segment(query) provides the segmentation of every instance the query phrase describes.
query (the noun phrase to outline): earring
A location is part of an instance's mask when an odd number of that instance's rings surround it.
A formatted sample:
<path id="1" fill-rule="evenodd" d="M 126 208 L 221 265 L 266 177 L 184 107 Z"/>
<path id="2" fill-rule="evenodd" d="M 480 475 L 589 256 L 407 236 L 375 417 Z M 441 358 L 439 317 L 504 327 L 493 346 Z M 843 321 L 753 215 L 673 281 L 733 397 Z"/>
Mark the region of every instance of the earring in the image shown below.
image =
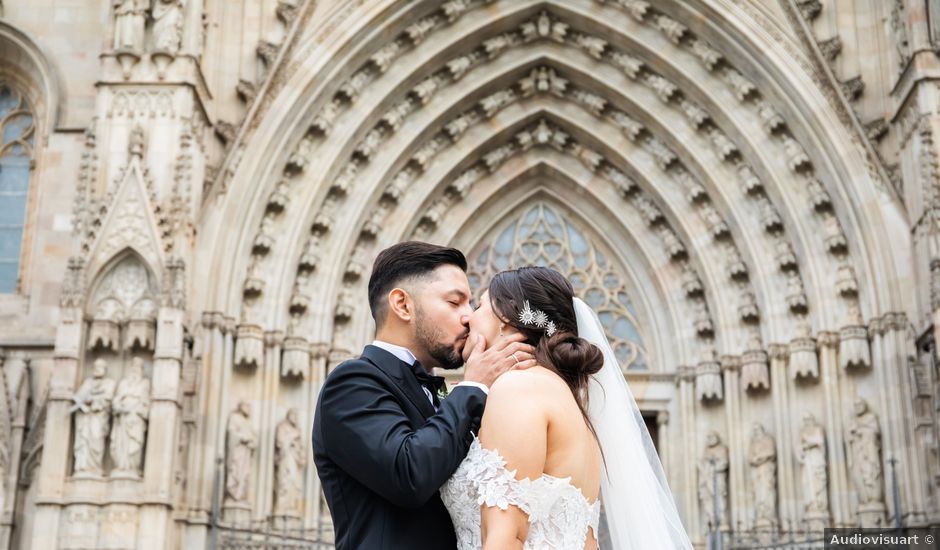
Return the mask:
<path id="1" fill-rule="evenodd" d="M 502 336 L 503 334 L 503 327 L 506 325 L 503 323 L 501 323 L 499 327 L 499 336 Z"/>

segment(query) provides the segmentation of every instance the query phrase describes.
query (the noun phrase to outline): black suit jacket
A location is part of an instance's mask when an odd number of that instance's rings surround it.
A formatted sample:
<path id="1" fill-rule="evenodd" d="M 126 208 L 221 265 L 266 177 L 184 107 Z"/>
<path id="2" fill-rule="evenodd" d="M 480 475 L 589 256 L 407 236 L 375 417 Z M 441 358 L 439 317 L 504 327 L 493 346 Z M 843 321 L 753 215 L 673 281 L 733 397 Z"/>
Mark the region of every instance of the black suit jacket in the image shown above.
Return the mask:
<path id="1" fill-rule="evenodd" d="M 470 386 L 455 387 L 435 412 L 410 367 L 390 353 L 375 346 L 366 346 L 360 358 L 343 362 L 326 378 L 315 409 L 312 439 L 315 464 L 333 520 L 337 550 L 382 549 L 450 550 L 456 548 L 456 538 L 450 518 L 440 498 L 438 489 L 451 476 L 465 456 L 482 417 L 486 396 L 481 389 Z"/>

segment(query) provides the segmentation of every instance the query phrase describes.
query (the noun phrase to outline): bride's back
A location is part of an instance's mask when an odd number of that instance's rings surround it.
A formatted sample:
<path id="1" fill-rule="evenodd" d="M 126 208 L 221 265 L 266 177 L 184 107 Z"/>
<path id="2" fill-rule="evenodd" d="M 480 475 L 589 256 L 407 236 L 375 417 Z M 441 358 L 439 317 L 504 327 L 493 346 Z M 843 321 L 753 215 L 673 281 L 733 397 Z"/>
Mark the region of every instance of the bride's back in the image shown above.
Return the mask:
<path id="1" fill-rule="evenodd" d="M 592 502 L 597 498 L 600 484 L 601 453 L 598 445 L 584 418 L 570 389 L 558 375 L 541 366 L 517 372 L 532 381 L 531 385 L 548 418 L 545 473 L 554 477 L 571 477 L 571 483 L 582 490 L 585 496 Z"/>
<path id="2" fill-rule="evenodd" d="M 531 369 L 511 371 L 500 377 L 491 388 L 479 435 L 484 447 L 493 448 L 505 456 L 517 455 L 517 449 L 531 449 L 533 445 L 543 445 L 545 454 L 542 474 L 561 479 L 570 478 L 570 483 L 581 491 L 588 501 L 595 502 L 599 495 L 601 468 L 601 454 L 599 446 L 586 421 L 571 390 L 558 374 L 544 367 L 538 366 Z M 590 536 L 585 548 L 595 548 L 594 537 Z M 544 434 L 532 433 L 543 426 Z M 516 465 L 508 463 L 506 468 L 515 469 Z"/>

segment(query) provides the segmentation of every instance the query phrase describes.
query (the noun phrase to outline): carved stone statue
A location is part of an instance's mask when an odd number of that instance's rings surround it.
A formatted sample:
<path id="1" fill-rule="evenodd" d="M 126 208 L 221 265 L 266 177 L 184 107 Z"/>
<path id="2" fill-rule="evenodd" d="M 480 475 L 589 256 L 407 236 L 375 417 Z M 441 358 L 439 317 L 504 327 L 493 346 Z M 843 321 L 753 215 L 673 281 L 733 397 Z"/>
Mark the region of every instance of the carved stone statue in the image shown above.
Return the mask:
<path id="1" fill-rule="evenodd" d="M 752 430 L 751 440 L 748 451 L 748 460 L 755 504 L 755 524 L 759 529 L 774 528 L 777 524 L 777 497 L 776 476 L 777 458 L 775 440 L 771 435 L 767 434 L 762 424 L 754 423 Z"/>
<path id="2" fill-rule="evenodd" d="M 150 395 L 151 383 L 144 375 L 142 358 L 134 358 L 126 375 L 118 383 L 113 405 L 113 425 L 111 433 L 110 452 L 116 473 L 126 473 L 137 475 L 140 467 L 146 434 L 151 400 Z"/>
<path id="3" fill-rule="evenodd" d="M 107 364 L 104 359 L 98 359 L 94 363 L 92 376 L 85 379 L 81 386 L 72 399 L 74 404 L 70 411 L 75 411 L 75 433 L 73 449 L 74 473 L 97 476 L 102 474 L 106 439 L 110 423 L 110 414 L 115 387 L 115 382 L 106 376 Z"/>
<path id="4" fill-rule="evenodd" d="M 180 50 L 183 27 L 183 0 L 155 0 L 152 13 L 153 19 L 153 32 L 154 50 L 175 54 Z"/>
<path id="5" fill-rule="evenodd" d="M 145 133 L 142 127 L 138 125 L 135 125 L 130 132 L 128 140 L 128 151 L 130 157 L 135 157 L 139 159 L 142 159 L 145 153 Z"/>
<path id="6" fill-rule="evenodd" d="M 226 480 L 225 484 L 226 504 L 247 504 L 251 477 L 252 459 L 257 443 L 257 435 L 250 419 L 251 409 L 247 402 L 241 401 L 229 417 L 226 438 Z"/>
<path id="7" fill-rule="evenodd" d="M 724 530 L 728 528 L 729 523 L 728 504 L 728 489 L 729 455 L 727 446 L 721 443 L 720 437 L 717 432 L 711 431 L 706 435 L 706 443 L 702 458 L 698 467 L 699 473 L 698 490 L 702 513 L 703 523 L 708 531 L 714 530 L 716 511 L 716 494 L 719 514 L 720 513 L 719 527 Z"/>
<path id="8" fill-rule="evenodd" d="M 855 401 L 854 408 L 855 418 L 848 430 L 852 480 L 858 495 L 860 508 L 873 505 L 878 509 L 882 509 L 884 501 L 884 492 L 883 473 L 881 455 L 881 432 L 877 415 L 869 409 L 867 402 L 860 398 Z"/>
<path id="9" fill-rule="evenodd" d="M 800 432 L 801 449 L 799 458 L 803 468 L 802 472 L 804 501 L 804 506 L 808 516 L 823 517 L 828 517 L 829 506 L 828 499 L 828 481 L 826 439 L 824 428 L 820 425 L 812 413 L 803 413 L 803 425 Z"/>
<path id="10" fill-rule="evenodd" d="M 284 420 L 277 425 L 275 439 L 276 454 L 275 459 L 276 466 L 275 475 L 276 498 L 275 503 L 275 515 L 282 516 L 300 516 L 302 509 L 303 489 L 304 483 L 303 474 L 307 461 L 306 449 L 303 443 L 300 429 L 299 429 L 296 409 L 290 408 Z"/>
<path id="11" fill-rule="evenodd" d="M 113 0 L 115 22 L 113 46 L 115 50 L 142 52 L 144 48 L 144 37 L 146 17 L 149 6 L 149 0 Z"/>

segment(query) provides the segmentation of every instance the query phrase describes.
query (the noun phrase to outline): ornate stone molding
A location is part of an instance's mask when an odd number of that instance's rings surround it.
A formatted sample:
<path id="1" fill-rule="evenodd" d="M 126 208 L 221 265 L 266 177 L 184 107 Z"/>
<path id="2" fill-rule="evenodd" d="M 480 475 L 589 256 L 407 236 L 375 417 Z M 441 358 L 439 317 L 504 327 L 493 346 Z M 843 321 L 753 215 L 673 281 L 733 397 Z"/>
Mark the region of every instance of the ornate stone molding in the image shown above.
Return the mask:
<path id="1" fill-rule="evenodd" d="M 805 171 L 809 163 L 809 159 L 791 136 L 785 135 L 783 139 L 784 146 L 790 151 L 791 165 L 794 170 Z M 730 84 L 738 87 L 741 96 L 746 99 L 753 99 L 754 94 L 753 86 L 745 83 L 739 73 L 726 71 L 725 74 Z M 767 126 L 770 131 L 779 133 L 783 125 L 779 116 L 767 109 L 765 102 L 760 101 L 760 107 L 764 117 L 768 122 Z M 720 145 L 723 141 L 721 135 L 712 131 L 713 141 L 724 151 L 720 156 L 726 159 L 737 159 L 734 146 Z M 605 108 L 604 100 L 581 93 L 577 96 L 590 109 L 596 110 Z M 805 313 L 806 303 L 805 295 L 801 294 L 795 295 L 793 303 L 798 304 L 790 308 Z M 491 51 L 499 51 L 511 45 L 512 40 L 503 36 L 500 41 L 490 44 Z M 375 148 L 374 144 L 367 147 L 359 146 L 357 155 L 361 158 L 367 158 Z M 392 182 L 404 181 L 413 176 L 410 167 L 408 171 L 404 171 Z M 394 198 L 400 194 L 401 186 L 391 185 L 387 196 Z M 576 40 L 579 47 L 588 48 L 585 44 L 592 44 L 596 49 L 600 44 L 587 41 L 582 37 Z M 644 79 L 650 82 L 651 87 L 658 87 L 662 90 L 662 81 L 655 79 Z M 596 55 L 602 55 L 610 48 L 605 44 L 603 48 L 591 50 L 597 52 Z M 743 276 L 746 272 L 735 267 L 732 272 L 737 277 Z M 715 235 L 722 235 L 724 231 L 719 223 L 715 228 Z M 775 228 L 780 226 L 773 221 L 773 214 L 771 214 L 769 226 Z M 426 91 L 416 92 L 418 97 L 427 98 Z M 554 40 L 564 39 L 563 33 L 559 31 Z M 394 117 L 389 120 L 400 120 L 400 117 Z M 669 160 L 664 160 L 667 166 L 671 164 Z M 667 94 L 670 99 L 674 92 Z M 746 318 L 754 318 L 749 313 Z M 416 166 L 420 166 L 424 163 L 418 162 Z M 693 107 L 689 112 L 696 112 Z M 436 84 L 434 89 L 438 88 L 440 84 Z M 718 63 L 713 59 L 712 64 Z M 374 138 L 369 137 L 366 142 Z M 344 186 L 335 186 L 339 189 Z M 793 265 L 787 262 L 786 266 Z M 472 59 L 467 63 L 473 63 Z M 376 133 L 366 135 L 378 135 Z M 652 147 L 656 146 L 654 141 Z M 703 119 L 699 118 L 699 123 Z M 752 177 L 748 181 L 753 181 Z M 430 220 L 434 216 L 429 216 Z M 753 311 L 748 308 L 748 312 Z M 567 29 L 564 34 L 568 33 Z"/>

